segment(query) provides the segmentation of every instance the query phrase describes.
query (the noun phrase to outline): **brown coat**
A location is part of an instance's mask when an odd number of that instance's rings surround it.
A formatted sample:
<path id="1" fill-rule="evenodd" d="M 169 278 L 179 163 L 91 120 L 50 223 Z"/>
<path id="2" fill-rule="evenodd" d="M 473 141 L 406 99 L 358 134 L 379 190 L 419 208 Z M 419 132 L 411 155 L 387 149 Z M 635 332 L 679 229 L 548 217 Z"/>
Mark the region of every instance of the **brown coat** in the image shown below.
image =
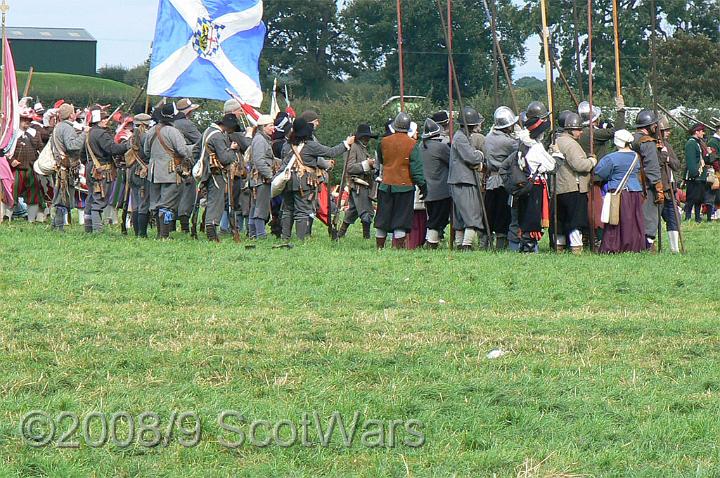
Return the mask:
<path id="1" fill-rule="evenodd" d="M 379 159 L 383 166 L 383 184 L 393 186 L 413 186 L 410 170 L 410 155 L 416 143 L 416 141 L 404 133 L 396 133 L 382 139 L 380 147 L 381 156 Z"/>
<path id="2" fill-rule="evenodd" d="M 16 160 L 21 163 L 14 169 L 21 170 L 27 170 L 32 169 L 33 164 L 37 158 L 42 147 L 42 142 L 38 133 L 32 134 L 28 131 L 27 131 L 20 134 L 12 160 Z"/>

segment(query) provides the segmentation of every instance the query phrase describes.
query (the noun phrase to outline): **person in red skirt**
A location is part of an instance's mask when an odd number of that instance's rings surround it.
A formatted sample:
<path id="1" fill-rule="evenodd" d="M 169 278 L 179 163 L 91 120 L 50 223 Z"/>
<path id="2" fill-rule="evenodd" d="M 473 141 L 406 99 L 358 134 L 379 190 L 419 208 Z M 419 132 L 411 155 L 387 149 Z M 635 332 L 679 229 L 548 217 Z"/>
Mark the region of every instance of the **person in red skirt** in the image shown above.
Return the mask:
<path id="1" fill-rule="evenodd" d="M 605 224 L 600 249 L 600 253 L 639 252 L 646 250 L 644 217 L 643 212 L 643 189 L 639 179 L 640 163 L 640 157 L 632 150 L 633 134 L 626 130 L 618 130 L 614 136 L 614 142 L 619 150 L 603 157 L 595 168 L 595 175 L 597 179 L 607 183 L 608 195 L 621 189 L 620 212 L 618 225 Z"/>

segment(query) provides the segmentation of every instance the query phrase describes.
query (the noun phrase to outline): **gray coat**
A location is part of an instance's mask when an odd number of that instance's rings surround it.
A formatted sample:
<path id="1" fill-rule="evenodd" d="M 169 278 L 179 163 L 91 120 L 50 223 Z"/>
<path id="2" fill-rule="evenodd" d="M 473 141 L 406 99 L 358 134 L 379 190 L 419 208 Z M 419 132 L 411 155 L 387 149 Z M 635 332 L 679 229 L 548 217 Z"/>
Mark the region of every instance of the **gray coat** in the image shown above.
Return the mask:
<path id="1" fill-rule="evenodd" d="M 271 145 L 271 140 L 260 128 L 253 137 L 251 145 L 251 165 L 253 170 L 257 172 L 258 179 L 251 178 L 250 183 L 250 187 L 258 186 L 259 184 L 270 183 L 273 176 L 273 168 L 274 157 Z"/>
<path id="2" fill-rule="evenodd" d="M 77 131 L 69 120 L 65 120 L 55 126 L 52 137 L 57 138 L 57 143 L 65 154 L 74 159 L 79 159 L 82 149 L 83 151 L 85 140 L 85 133 Z"/>
<path id="3" fill-rule="evenodd" d="M 205 153 L 202 160 L 205 164 L 206 177 L 201 178 L 203 181 L 208 179 L 210 174 L 216 172 L 210 170 L 210 153 L 214 152 L 220 165 L 226 167 L 233 163 L 237 158 L 235 151 L 230 148 L 230 140 L 227 134 L 222 131 L 219 126 L 213 124 L 207 128 L 203 134 L 201 141 L 205 142 Z M 213 131 L 217 132 L 210 136 Z"/>
<path id="4" fill-rule="evenodd" d="M 650 141 L 643 143 L 638 142 L 644 134 L 639 132 L 634 135 L 635 139 L 634 146 L 635 151 L 640 155 L 644 169 L 645 182 L 648 189 L 654 189 L 654 185 L 662 180 L 658 155 L 657 146 L 654 141 Z"/>
<path id="5" fill-rule="evenodd" d="M 500 174 L 500 170 L 507 167 L 507 163 L 510 156 L 518 150 L 518 141 L 508 134 L 503 131 L 492 129 L 486 138 L 485 143 L 485 156 L 487 171 L 489 175 L 486 185 L 486 190 L 492 190 L 504 187 Z"/>
<path id="6" fill-rule="evenodd" d="M 351 188 L 356 186 L 356 183 L 354 183 L 353 178 L 357 178 L 372 185 L 374 170 L 374 168 L 370 166 L 368 161 L 369 157 L 369 153 L 367 147 L 358 141 L 352 145 L 345 158 L 346 163 L 345 166 L 347 178 L 346 179 L 348 184 Z"/>
<path id="7" fill-rule="evenodd" d="M 426 202 L 446 199 L 450 197 L 448 182 L 450 150 L 450 145 L 443 141 L 443 137 L 441 136 L 436 138 L 422 141 L 420 148 L 423 164 L 423 170 L 427 186 Z"/>
<path id="8" fill-rule="evenodd" d="M 462 130 L 458 130 L 454 135 L 450 154 L 448 184 L 454 185 L 458 184 L 477 185 L 475 177 L 475 172 L 472 167 L 482 164 L 484 160 L 484 154 L 472 146 L 468 138 Z"/>
<path id="9" fill-rule="evenodd" d="M 153 183 L 162 184 L 177 183 L 178 177 L 173 159 L 168 153 L 157 139 L 158 126 L 162 126 L 161 133 L 163 139 L 167 147 L 186 162 L 191 162 L 191 153 L 186 144 L 182 133 L 171 125 L 156 125 L 148 131 L 144 140 L 144 152 L 145 156 L 150 158 L 149 167 L 148 180 Z"/>
<path id="10" fill-rule="evenodd" d="M 185 139 L 186 145 L 194 145 L 201 141 L 202 135 L 197 127 L 193 122 L 186 118 L 184 114 L 180 113 L 177 119 L 174 121 L 173 126 L 180 131 Z"/>
<path id="11" fill-rule="evenodd" d="M 330 168 L 331 164 L 329 160 L 324 159 L 324 157 L 335 157 L 340 155 L 347 150 L 343 142 L 331 148 L 312 140 L 305 143 L 300 154 L 303 163 L 306 167 L 316 169 L 326 170 Z M 316 189 L 311 180 L 318 180 L 317 176 L 313 178 L 306 175 L 300 178 L 295 168 L 293 168 L 291 179 L 287 187 L 293 191 L 301 190 L 306 191 Z M 287 165 L 294 154 L 290 144 L 286 143 L 282 150 L 283 168 Z"/>

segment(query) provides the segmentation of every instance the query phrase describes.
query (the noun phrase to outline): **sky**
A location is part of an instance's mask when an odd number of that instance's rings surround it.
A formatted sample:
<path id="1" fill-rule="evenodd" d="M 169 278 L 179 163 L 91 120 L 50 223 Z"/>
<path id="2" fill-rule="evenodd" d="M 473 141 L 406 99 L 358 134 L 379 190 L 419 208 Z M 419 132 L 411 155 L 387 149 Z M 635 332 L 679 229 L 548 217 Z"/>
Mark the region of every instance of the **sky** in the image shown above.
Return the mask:
<path id="1" fill-rule="evenodd" d="M 13 27 L 32 27 L 85 28 L 98 42 L 98 68 L 107 65 L 120 65 L 131 67 L 143 63 L 148 57 L 153 36 L 158 4 L 158 0 L 7 0 L 10 7 L 7 24 Z M 527 64 L 516 67 L 515 79 L 525 76 L 534 76 L 544 79 L 543 70 L 538 60 L 540 41 L 537 36 L 533 36 L 525 43 Z"/>

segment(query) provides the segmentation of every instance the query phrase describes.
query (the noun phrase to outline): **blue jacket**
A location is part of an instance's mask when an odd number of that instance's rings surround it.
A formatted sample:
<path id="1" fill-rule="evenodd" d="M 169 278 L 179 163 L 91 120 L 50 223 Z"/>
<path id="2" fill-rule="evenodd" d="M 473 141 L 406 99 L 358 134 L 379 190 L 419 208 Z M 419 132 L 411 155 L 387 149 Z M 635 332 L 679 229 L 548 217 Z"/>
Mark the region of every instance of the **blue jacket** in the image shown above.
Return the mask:
<path id="1" fill-rule="evenodd" d="M 594 172 L 595 176 L 607 182 L 609 190 L 616 190 L 636 156 L 636 152 L 621 152 L 619 151 L 608 154 L 602 158 L 595 168 Z M 639 180 L 640 161 L 637 161 L 634 170 L 629 177 L 626 186 L 627 190 L 634 192 L 642 192 L 642 187 Z"/>

